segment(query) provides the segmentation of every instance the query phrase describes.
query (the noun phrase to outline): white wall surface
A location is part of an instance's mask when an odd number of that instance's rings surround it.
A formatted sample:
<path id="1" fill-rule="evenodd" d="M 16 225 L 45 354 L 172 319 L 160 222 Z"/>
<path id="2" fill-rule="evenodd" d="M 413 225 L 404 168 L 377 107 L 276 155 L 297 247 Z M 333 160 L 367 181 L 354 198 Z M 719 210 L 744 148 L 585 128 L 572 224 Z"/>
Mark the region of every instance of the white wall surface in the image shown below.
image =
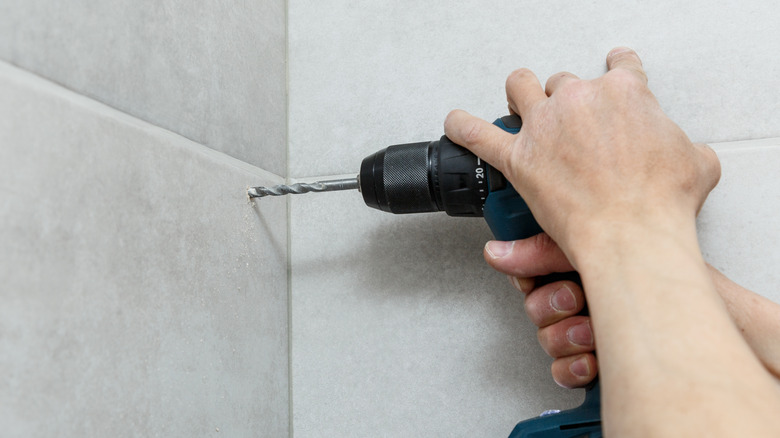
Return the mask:
<path id="1" fill-rule="evenodd" d="M 774 1 L 490 1 L 475 2 L 250 0 L 237 2 L 122 0 L 58 2 L 51 0 L 0 0 L 0 60 L 0 106 L 0 356 L 0 422 L 3 436 L 226 436 L 311 437 L 507 436 L 516 422 L 549 409 L 575 406 L 583 394 L 556 387 L 518 294 L 482 261 L 481 248 L 491 234 L 483 222 L 437 215 L 395 216 L 366 208 L 357 192 L 245 201 L 245 186 L 356 174 L 363 157 L 391 144 L 439 138 L 446 113 L 460 107 L 489 120 L 505 114 L 504 79 L 513 69 L 529 66 L 543 81 L 563 69 L 587 78 L 603 74 L 605 54 L 616 45 L 628 45 L 640 52 L 653 90 L 667 113 L 695 140 L 716 143 L 724 175 L 698 219 L 706 259 L 728 275 L 776 301 L 780 197 L 776 168 L 780 165 L 780 61 L 776 28 L 780 8 Z"/>
<path id="2" fill-rule="evenodd" d="M 776 1 L 681 1 L 667 0 L 531 1 L 503 0 L 466 2 L 405 0 L 357 2 L 338 0 L 324 2 L 293 0 L 289 1 L 290 177 L 303 177 L 356 172 L 361 158 L 386 145 L 439 138 L 445 116 L 451 109 L 461 108 L 490 121 L 506 113 L 504 82 L 510 72 L 523 66 L 534 70 L 542 82 L 558 71 L 569 71 L 584 78 L 598 77 L 606 70 L 605 56 L 612 47 L 625 44 L 638 50 L 650 78 L 650 86 L 664 109 L 695 141 L 718 142 L 780 136 L 777 115 L 780 111 L 780 59 L 777 55 L 780 39 L 776 30 L 780 9 Z"/>
<path id="3" fill-rule="evenodd" d="M 780 42 L 776 30 L 780 9 L 776 2 L 697 1 L 496 1 L 486 2 L 416 1 L 370 2 L 290 0 L 289 5 L 289 175 L 302 181 L 357 174 L 362 158 L 391 144 L 437 139 L 443 132 L 442 123 L 450 109 L 461 108 L 489 120 L 506 114 L 504 79 L 516 67 L 532 68 L 543 84 L 550 75 L 565 70 L 589 79 L 605 72 L 605 56 L 612 47 L 625 44 L 638 50 L 662 108 L 696 141 L 711 142 L 780 137 Z M 291 198 L 292 364 L 293 428 L 297 437 L 507 436 L 516 422 L 547 409 L 577 405 L 583 394 L 558 388 L 549 375 L 550 361 L 536 343 L 535 328 L 526 320 L 520 299 L 503 276 L 489 270 L 480 254 L 491 233 L 482 222 L 436 215 L 396 216 L 366 208 L 356 192 Z M 776 300 L 778 222 L 774 212 L 780 211 L 778 140 L 771 140 L 758 150 L 749 143 L 723 146 L 723 180 L 700 217 L 702 244 L 709 261 L 729 274 Z"/>
<path id="4" fill-rule="evenodd" d="M 85 98 L 0 61 L 0 325 L 0 423 L 3 437 L 241 436 L 287 436 L 289 427 L 286 208 L 283 203 L 258 210 L 245 196 L 247 184 L 280 183 L 280 178 Z"/>
<path id="5" fill-rule="evenodd" d="M 537 415 L 547 409 L 573 407 L 581 402 L 583 393 L 559 388 L 548 374 L 551 361 L 536 343 L 536 330 L 524 314 L 520 295 L 503 276 L 489 269 L 482 259 L 482 246 L 492 235 L 482 220 L 448 217 L 442 213 L 400 216 L 366 208 L 359 194 L 344 192 L 291 198 L 293 424 L 296 437 L 427 436 L 506 437 L 517 421 Z M 737 282 L 779 303 L 780 255 L 776 245 L 780 240 L 780 181 L 776 170 L 780 163 L 780 138 L 713 144 L 722 162 L 722 178 L 698 218 L 700 241 L 706 260 Z"/>
<path id="6" fill-rule="evenodd" d="M 99 101 L 249 163 L 281 175 L 286 173 L 286 67 L 285 2 L 281 0 L 255 0 L 235 2 L 199 0 L 178 1 L 138 0 L 72 0 L 65 2 L 50 0 L 0 0 L 0 58 L 34 72 Z"/>

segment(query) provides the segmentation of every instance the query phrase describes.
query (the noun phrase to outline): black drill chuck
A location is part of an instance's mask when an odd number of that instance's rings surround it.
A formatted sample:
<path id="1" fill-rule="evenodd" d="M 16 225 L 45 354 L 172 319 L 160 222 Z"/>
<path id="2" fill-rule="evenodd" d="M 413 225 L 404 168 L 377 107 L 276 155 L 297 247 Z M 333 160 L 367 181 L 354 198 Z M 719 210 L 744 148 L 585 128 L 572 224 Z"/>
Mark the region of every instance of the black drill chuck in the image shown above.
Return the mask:
<path id="1" fill-rule="evenodd" d="M 444 211 L 451 216 L 474 217 L 485 217 L 492 230 L 502 236 L 531 234 L 540 231 L 526 204 L 506 180 L 503 175 L 466 149 L 454 143 L 444 135 L 439 140 L 390 146 L 367 157 L 362 162 L 358 178 L 302 183 L 284 184 L 271 187 L 251 187 L 246 190 L 249 198 L 352 189 L 358 188 L 361 192 L 365 203 L 370 207 L 397 214 Z M 494 124 L 507 132 L 518 133 L 523 123 L 517 115 L 509 115 L 496 120 Z"/>
<path id="2" fill-rule="evenodd" d="M 396 145 L 390 146 L 362 160 L 359 178 L 360 187 L 365 203 L 370 207 L 397 214 L 444 211 L 451 216 L 482 217 L 485 199 L 490 191 L 507 183 L 501 174 L 469 151 L 443 136 L 438 141 Z"/>

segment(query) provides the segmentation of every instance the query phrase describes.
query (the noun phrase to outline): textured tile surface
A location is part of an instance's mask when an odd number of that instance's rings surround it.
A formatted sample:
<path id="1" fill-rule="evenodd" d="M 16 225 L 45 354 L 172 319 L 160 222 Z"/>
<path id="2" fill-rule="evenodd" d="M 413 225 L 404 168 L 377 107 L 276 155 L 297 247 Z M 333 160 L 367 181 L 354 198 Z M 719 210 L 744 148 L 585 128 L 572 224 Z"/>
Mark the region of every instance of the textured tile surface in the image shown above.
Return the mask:
<path id="1" fill-rule="evenodd" d="M 286 214 L 285 204 L 269 205 L 260 210 L 246 200 L 244 188 L 251 183 L 277 183 L 279 178 L 84 98 L 0 62 L 0 308 L 0 423 L 4 437 L 149 436 L 287 436 L 289 427 Z"/>
<path id="2" fill-rule="evenodd" d="M 780 291 L 777 286 L 780 282 L 780 252 L 777 245 L 780 240 L 780 183 L 777 170 L 780 166 L 780 137 L 758 141 L 736 142 L 713 145 L 721 159 L 722 177 L 719 184 L 711 194 L 700 214 L 698 223 L 700 231 L 702 250 L 708 262 L 742 285 L 775 301 L 780 303 Z"/>
<path id="3" fill-rule="evenodd" d="M 243 1 L 239 2 L 131 0 L 76 0 L 65 3 L 54 0 L 1 0 L 0 5 L 0 57 L 91 97 L 213 148 L 280 175 L 286 171 L 286 64 L 286 13 L 284 0 Z"/>
<path id="4" fill-rule="evenodd" d="M 651 2 L 608 0 L 596 2 L 498 0 L 491 2 L 412 1 L 368 2 L 291 0 L 289 4 L 290 172 L 293 177 L 356 172 L 362 158 L 387 144 L 434 139 L 441 135 L 443 119 L 451 109 L 462 108 L 489 120 L 506 113 L 504 80 L 515 68 L 528 67 L 536 72 L 543 84 L 550 75 L 565 69 L 588 79 L 605 72 L 605 57 L 610 48 L 624 44 L 637 49 L 650 76 L 650 86 L 667 112 L 695 141 L 715 142 L 780 136 L 780 89 L 777 78 L 780 73 L 776 30 L 780 4 L 771 0 L 749 2 L 692 0 L 684 2 L 665 0 Z"/>
<path id="5" fill-rule="evenodd" d="M 581 392 L 560 389 L 548 374 L 550 362 L 536 342 L 535 329 L 525 316 L 521 298 L 503 276 L 489 269 L 482 259 L 482 247 L 491 234 L 481 219 L 451 218 L 443 214 L 396 216 L 367 208 L 356 192 L 291 197 L 293 425 L 296 437 L 364 437 L 378 434 L 384 437 L 433 436 L 506 437 L 517 422 L 551 408 L 571 407 L 581 402 Z"/>
<path id="6" fill-rule="evenodd" d="M 347 192 L 291 197 L 292 317 L 292 369 L 294 434 L 309 437 L 360 437 L 380 434 L 385 437 L 430 436 L 506 437 L 516 421 L 533 416 L 546 409 L 574 406 L 581 400 L 581 393 L 558 388 L 549 375 L 549 361 L 536 342 L 535 328 L 527 321 L 520 298 L 504 277 L 487 268 L 480 251 L 491 234 L 481 220 L 450 218 L 439 214 L 396 216 L 366 208 L 359 194 Z M 780 139 L 714 145 L 722 160 L 723 178 L 700 215 L 700 237 L 707 260 L 740 283 L 780 303 L 778 260 L 780 185 L 775 169 L 780 165 Z"/>

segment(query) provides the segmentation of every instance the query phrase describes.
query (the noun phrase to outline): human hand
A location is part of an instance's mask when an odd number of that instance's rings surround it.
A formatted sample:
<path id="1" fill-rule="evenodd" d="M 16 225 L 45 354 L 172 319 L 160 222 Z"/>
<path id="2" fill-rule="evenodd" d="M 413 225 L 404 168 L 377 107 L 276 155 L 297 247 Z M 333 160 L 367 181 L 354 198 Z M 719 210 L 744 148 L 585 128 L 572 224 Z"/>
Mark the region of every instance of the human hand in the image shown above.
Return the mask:
<path id="1" fill-rule="evenodd" d="M 622 224 L 640 225 L 656 228 L 669 223 L 668 229 L 678 229 L 676 219 L 692 220 L 720 176 L 719 162 L 713 151 L 705 145 L 694 145 L 679 127 L 666 116 L 647 86 L 647 79 L 638 56 L 629 49 L 620 48 L 612 51 L 607 57 L 608 73 L 596 80 L 581 80 L 571 73 L 561 73 L 549 78 L 544 90 L 531 70 L 523 69 L 512 72 L 506 84 L 509 109 L 523 118 L 523 128 L 518 135 L 509 134 L 487 122 L 457 110 L 450 113 L 445 123 L 445 132 L 449 138 L 480 156 L 504 174 L 527 202 L 541 226 L 577 264 L 577 251 L 585 252 L 604 228 Z"/>
<path id="2" fill-rule="evenodd" d="M 495 269 L 507 275 L 512 285 L 525 295 L 525 310 L 530 320 L 538 327 L 538 338 L 541 346 L 554 360 L 551 369 L 552 377 L 559 385 L 569 388 L 584 387 L 594 379 L 598 372 L 598 362 L 594 354 L 595 344 L 589 316 L 578 315 L 586 303 L 584 292 L 578 283 L 570 281 L 560 281 L 538 285 L 536 279 L 551 274 L 571 272 L 574 268 L 558 246 L 548 235 L 542 233 L 530 238 L 511 242 L 491 241 L 485 246 L 484 255 L 487 262 Z M 733 322 L 737 325 L 742 335 L 769 372 L 780 379 L 780 345 L 777 341 L 780 336 L 780 304 L 775 303 L 736 284 L 712 266 L 708 265 L 709 272 L 718 293 L 725 303 Z"/>
<path id="3" fill-rule="evenodd" d="M 491 124 L 460 111 L 452 111 L 444 124 L 447 137 L 475 153 L 503 173 L 526 201 L 536 219 L 580 276 L 587 296 L 593 331 L 598 347 L 604 433 L 619 436 L 641 433 L 650 436 L 776 436 L 780 421 L 775 414 L 780 408 L 780 396 L 772 375 L 731 318 L 703 261 L 696 234 L 695 215 L 721 175 L 718 159 L 712 150 L 703 145 L 693 145 L 679 127 L 666 117 L 648 87 L 639 57 L 630 49 L 616 49 L 607 56 L 608 74 L 586 82 L 567 72 L 551 77 L 545 91 L 530 70 L 517 70 L 507 81 L 509 108 L 524 120 L 523 129 L 514 136 Z M 555 361 L 562 364 L 565 357 L 590 353 L 566 343 L 560 345 L 540 337 L 560 357 Z M 543 329 L 552 340 L 567 339 L 555 336 L 555 327 L 576 316 L 562 312 Z M 531 276 L 516 263 L 506 268 L 521 278 Z M 537 296 L 544 298 L 553 296 L 551 291 Z M 497 247 L 488 251 L 499 258 Z"/>
<path id="4" fill-rule="evenodd" d="M 569 272 L 575 270 L 565 255 L 554 241 L 545 232 L 529 238 L 510 242 L 491 241 L 485 246 L 484 257 L 491 267 L 507 275 L 513 286 L 525 295 L 524 307 L 529 319 L 538 327 L 537 336 L 540 344 L 547 354 L 554 358 L 551 368 L 553 378 L 558 385 L 568 388 L 584 387 L 594 379 L 598 372 L 598 363 L 594 354 L 595 343 L 589 316 L 578 315 L 586 305 L 585 295 L 579 283 L 570 280 L 556 281 L 538 285 L 536 278 L 552 274 Z"/>

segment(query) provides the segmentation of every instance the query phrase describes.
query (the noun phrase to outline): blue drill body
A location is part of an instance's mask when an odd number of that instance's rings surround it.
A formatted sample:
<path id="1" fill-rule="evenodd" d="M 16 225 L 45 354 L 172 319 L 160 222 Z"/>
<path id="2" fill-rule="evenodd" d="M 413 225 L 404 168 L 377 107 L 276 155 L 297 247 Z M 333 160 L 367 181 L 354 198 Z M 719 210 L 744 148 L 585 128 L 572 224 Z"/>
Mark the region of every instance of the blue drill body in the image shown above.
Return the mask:
<path id="1" fill-rule="evenodd" d="M 586 388 L 585 401 L 577 408 L 555 413 L 549 413 L 542 416 L 522 421 L 516 426 L 508 438 L 601 438 L 600 399 L 600 388 L 597 379 Z M 533 217 L 527 205 L 509 182 L 503 188 L 489 193 L 484 203 L 484 217 L 497 240 L 509 241 L 528 238 L 543 231 Z M 519 133 L 522 123 L 518 116 L 507 116 L 498 119 L 493 123 L 506 131 L 514 134 Z"/>

